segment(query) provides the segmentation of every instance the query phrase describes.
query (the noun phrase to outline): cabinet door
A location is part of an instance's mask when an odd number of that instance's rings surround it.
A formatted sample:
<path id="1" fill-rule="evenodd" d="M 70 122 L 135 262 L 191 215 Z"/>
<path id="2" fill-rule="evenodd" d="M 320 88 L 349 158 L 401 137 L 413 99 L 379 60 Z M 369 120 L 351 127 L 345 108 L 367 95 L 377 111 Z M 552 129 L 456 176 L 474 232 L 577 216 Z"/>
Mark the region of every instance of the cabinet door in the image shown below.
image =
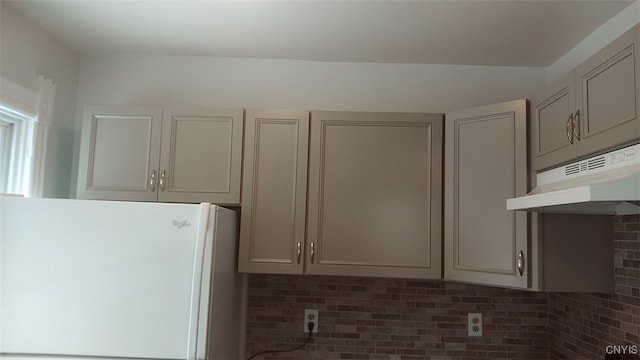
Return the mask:
<path id="1" fill-rule="evenodd" d="M 157 180 L 162 118 L 162 108 L 111 106 L 89 106 L 84 109 L 78 174 L 77 197 L 87 199 L 155 201 L 157 197 Z"/>
<path id="2" fill-rule="evenodd" d="M 245 124 L 245 156 L 243 168 L 242 206 L 238 268 L 240 272 L 298 274 L 303 273 L 306 202 L 309 122 L 309 113 L 301 111 L 267 111 L 247 110 Z"/>
<path id="3" fill-rule="evenodd" d="M 442 114 L 363 113 L 343 112 L 312 112 L 311 117 L 308 216 L 307 238 L 309 255 L 306 260 L 306 273 L 313 274 L 422 278 L 441 278 L 441 178 Z"/>
<path id="4" fill-rule="evenodd" d="M 242 117 L 243 113 L 241 109 L 165 108 L 164 112 L 160 163 L 158 185 L 158 200 L 162 202 L 209 202 L 219 204 L 240 204 L 240 179 L 242 155 Z"/>
<path id="5" fill-rule="evenodd" d="M 579 119 L 579 133 L 581 137 L 577 144 L 578 155 L 586 155 L 613 147 L 640 138 L 640 63 L 637 52 L 640 42 L 640 26 L 636 26 L 576 68 L 579 93 L 577 99 L 578 103 L 576 108 L 580 110 Z"/>
<path id="6" fill-rule="evenodd" d="M 574 159 L 576 155 L 575 143 L 578 141 L 572 131 L 573 112 L 575 111 L 575 95 L 573 71 L 559 80 L 539 98 L 533 110 L 532 139 L 531 146 L 533 167 L 537 170 L 550 167 Z"/>
<path id="7" fill-rule="evenodd" d="M 506 211 L 506 199 L 526 194 L 527 163 L 526 158 L 526 100 L 519 100 L 511 102 L 447 113 L 445 124 L 445 219 L 444 223 L 445 245 L 445 279 L 482 284 L 523 288 L 528 286 L 526 266 L 522 274 L 518 270 L 518 254 L 527 263 L 528 248 L 526 212 Z"/>

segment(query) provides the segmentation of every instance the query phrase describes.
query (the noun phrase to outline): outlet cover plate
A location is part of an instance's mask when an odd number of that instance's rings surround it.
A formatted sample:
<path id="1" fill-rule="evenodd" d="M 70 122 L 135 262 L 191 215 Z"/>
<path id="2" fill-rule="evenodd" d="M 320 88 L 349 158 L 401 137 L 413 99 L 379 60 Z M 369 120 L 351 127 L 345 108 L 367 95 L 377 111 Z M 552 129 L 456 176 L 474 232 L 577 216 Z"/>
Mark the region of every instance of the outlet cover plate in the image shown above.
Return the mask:
<path id="1" fill-rule="evenodd" d="M 318 310 L 316 309 L 305 309 L 304 316 L 303 326 L 303 330 L 306 334 L 307 333 L 309 332 L 308 327 L 308 323 L 313 322 L 314 326 L 312 333 L 317 333 L 318 331 Z"/>
<path id="2" fill-rule="evenodd" d="M 483 332 L 482 331 L 482 313 L 468 313 L 468 336 L 478 336 L 476 337 L 482 336 Z"/>

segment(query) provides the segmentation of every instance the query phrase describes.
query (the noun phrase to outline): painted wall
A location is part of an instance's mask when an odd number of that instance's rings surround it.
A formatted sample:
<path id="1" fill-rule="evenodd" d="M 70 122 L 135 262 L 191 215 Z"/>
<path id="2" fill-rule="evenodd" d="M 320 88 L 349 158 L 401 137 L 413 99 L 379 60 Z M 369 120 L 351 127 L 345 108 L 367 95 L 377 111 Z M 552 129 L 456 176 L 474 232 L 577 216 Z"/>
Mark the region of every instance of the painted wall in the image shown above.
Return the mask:
<path id="1" fill-rule="evenodd" d="M 43 193 L 44 197 L 68 197 L 73 160 L 73 149 L 76 121 L 75 107 L 77 94 L 77 84 L 80 56 L 65 45 L 23 16 L 4 2 L 0 2 L 0 75 L 30 89 L 36 90 L 36 75 L 43 75 L 56 83 L 56 96 L 52 126 L 49 135 Z"/>
<path id="2" fill-rule="evenodd" d="M 183 104 L 191 106 L 214 106 L 256 108 L 285 108 L 319 110 L 330 110 L 432 112 L 444 112 L 452 109 L 515 99 L 524 97 L 543 86 L 545 70 L 541 68 L 392 64 L 344 63 L 314 62 L 309 61 L 167 56 L 100 56 L 83 56 L 80 72 L 78 104 L 100 103 L 127 104 Z"/>
<path id="3" fill-rule="evenodd" d="M 547 68 L 547 80 L 548 84 L 552 83 L 560 77 L 570 71 L 578 65 L 635 25 L 640 23 L 640 0 L 636 1 L 601 26 L 573 48 Z"/>

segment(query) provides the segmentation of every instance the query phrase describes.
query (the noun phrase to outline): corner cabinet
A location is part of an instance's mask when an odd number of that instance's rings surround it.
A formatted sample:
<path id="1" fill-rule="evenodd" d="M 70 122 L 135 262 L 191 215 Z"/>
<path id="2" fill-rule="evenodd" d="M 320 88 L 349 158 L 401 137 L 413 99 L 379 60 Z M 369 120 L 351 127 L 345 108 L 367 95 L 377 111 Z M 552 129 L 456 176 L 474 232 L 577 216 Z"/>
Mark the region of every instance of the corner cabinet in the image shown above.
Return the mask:
<path id="1" fill-rule="evenodd" d="M 559 80 L 541 96 L 540 100 L 536 102 L 533 119 L 532 155 L 533 167 L 537 170 L 547 168 L 585 156 L 636 141 L 640 136 L 640 61 L 638 53 L 640 45 L 640 24 L 624 34 Z"/>
<path id="2" fill-rule="evenodd" d="M 444 279 L 465 282 L 519 288 L 528 288 L 528 237 L 526 212 L 506 211 L 506 199 L 527 194 L 527 104 L 525 99 L 509 102 L 447 113 L 445 123 L 445 155 L 444 218 Z"/>
<path id="3" fill-rule="evenodd" d="M 309 161 L 306 274 L 397 277 L 412 278 L 441 278 L 441 184 L 442 154 L 442 114 L 337 112 L 312 112 Z"/>
<path id="4" fill-rule="evenodd" d="M 245 142 L 243 172 L 243 188 L 238 267 L 239 272 L 260 273 L 303 274 L 305 233 L 308 147 L 309 125 L 309 113 L 304 111 L 247 110 L 245 122 Z"/>
<path id="5" fill-rule="evenodd" d="M 89 199 L 176 202 L 209 202 L 221 204 L 238 204 L 240 200 L 240 177 L 242 154 L 242 109 L 174 108 L 115 106 L 89 106 L 84 109 L 78 177 L 77 198 Z"/>

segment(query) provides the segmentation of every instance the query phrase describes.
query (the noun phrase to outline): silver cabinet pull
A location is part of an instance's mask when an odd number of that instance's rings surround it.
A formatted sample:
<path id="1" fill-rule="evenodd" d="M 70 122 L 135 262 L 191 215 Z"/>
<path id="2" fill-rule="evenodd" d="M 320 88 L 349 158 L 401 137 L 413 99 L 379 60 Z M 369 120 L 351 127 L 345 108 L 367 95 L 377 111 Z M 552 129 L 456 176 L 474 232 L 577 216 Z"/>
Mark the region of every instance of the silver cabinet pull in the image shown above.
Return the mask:
<path id="1" fill-rule="evenodd" d="M 311 243 L 310 246 L 310 260 L 311 264 L 313 264 L 315 259 L 315 248 L 314 243 Z"/>
<path id="2" fill-rule="evenodd" d="M 299 241 L 297 244 L 297 263 L 300 264 L 301 258 L 301 250 L 302 252 L 301 244 Z"/>
<path id="3" fill-rule="evenodd" d="M 166 171 L 164 170 L 162 170 L 160 174 L 159 183 L 159 187 L 162 192 L 166 191 L 165 190 L 165 185 Z"/>
<path id="4" fill-rule="evenodd" d="M 155 192 L 155 184 L 156 172 L 157 171 L 153 170 L 150 176 L 149 185 L 152 192 Z"/>
<path id="5" fill-rule="evenodd" d="M 517 255 L 517 259 L 516 263 L 518 271 L 521 277 L 522 276 L 523 276 L 525 269 L 525 260 L 523 251 L 521 250 Z"/>
<path id="6" fill-rule="evenodd" d="M 574 118 L 573 114 L 570 114 L 569 118 L 567 119 L 566 126 L 566 131 L 567 137 L 570 143 L 573 144 L 574 144 L 574 140 L 573 135 L 574 131 L 573 130 L 574 122 Z"/>
<path id="7" fill-rule="evenodd" d="M 579 142 L 581 140 L 581 136 L 580 134 L 581 130 L 580 117 L 580 112 L 581 111 L 577 110 L 573 119 L 572 124 L 573 129 L 575 137 Z"/>

